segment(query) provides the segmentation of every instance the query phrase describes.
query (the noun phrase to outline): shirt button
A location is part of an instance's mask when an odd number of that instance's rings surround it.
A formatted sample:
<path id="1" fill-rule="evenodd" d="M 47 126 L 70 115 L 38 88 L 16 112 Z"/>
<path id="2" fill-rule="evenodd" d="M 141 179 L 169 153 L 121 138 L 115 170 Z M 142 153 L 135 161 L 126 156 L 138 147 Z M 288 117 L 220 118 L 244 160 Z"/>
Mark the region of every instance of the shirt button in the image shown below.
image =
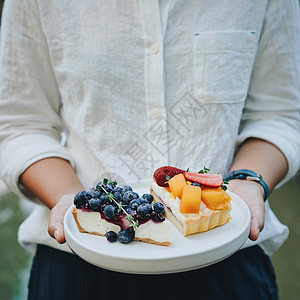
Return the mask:
<path id="1" fill-rule="evenodd" d="M 154 119 L 156 119 L 160 117 L 160 110 L 156 108 L 154 109 L 152 109 L 151 114 Z"/>
<path id="2" fill-rule="evenodd" d="M 158 44 L 155 43 L 151 45 L 150 48 L 150 49 L 153 54 L 157 54 L 159 52 L 159 48 Z"/>

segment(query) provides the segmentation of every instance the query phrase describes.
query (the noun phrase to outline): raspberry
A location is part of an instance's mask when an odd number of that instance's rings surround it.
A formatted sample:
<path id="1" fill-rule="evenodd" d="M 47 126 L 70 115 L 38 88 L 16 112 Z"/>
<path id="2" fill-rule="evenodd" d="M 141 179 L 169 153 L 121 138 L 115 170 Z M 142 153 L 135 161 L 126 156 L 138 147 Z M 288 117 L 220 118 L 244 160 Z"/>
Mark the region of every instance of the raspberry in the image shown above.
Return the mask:
<path id="1" fill-rule="evenodd" d="M 168 180 L 178 174 L 184 173 L 185 171 L 174 167 L 168 166 L 164 166 L 159 168 L 154 172 L 153 176 L 154 180 L 157 184 L 158 185 L 162 187 L 168 187 Z"/>

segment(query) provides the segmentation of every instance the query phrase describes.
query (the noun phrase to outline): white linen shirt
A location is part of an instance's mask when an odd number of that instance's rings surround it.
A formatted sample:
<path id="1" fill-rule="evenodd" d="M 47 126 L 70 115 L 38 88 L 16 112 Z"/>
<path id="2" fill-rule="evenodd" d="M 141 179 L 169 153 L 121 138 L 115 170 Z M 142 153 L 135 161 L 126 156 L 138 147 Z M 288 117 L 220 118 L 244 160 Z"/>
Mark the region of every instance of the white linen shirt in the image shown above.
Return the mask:
<path id="1" fill-rule="evenodd" d="M 236 147 L 250 136 L 264 139 L 279 147 L 289 162 L 289 171 L 282 184 L 295 174 L 300 165 L 299 28 L 299 9 L 297 0 L 213 1 L 173 1 L 169 0 L 99 1 L 62 0 L 58 1 L 26 0 L 6 0 L 3 15 L 0 57 L 0 175 L 11 190 L 22 196 L 27 195 L 18 182 L 19 177 L 30 164 L 47 157 L 61 157 L 71 162 L 86 189 L 104 176 L 128 182 L 151 178 L 154 170 L 164 164 L 197 171 L 205 166 L 224 175 L 230 167 Z M 34 251 L 37 242 L 68 251 L 67 245 L 59 245 L 47 233 L 49 210 L 37 200 L 36 208 L 19 229 L 19 242 Z M 287 237 L 288 229 L 278 221 L 267 202 L 265 228 L 256 242 L 247 241 L 246 246 L 258 243 L 269 253 L 274 252 Z M 66 139 L 61 143 L 62 131 Z"/>

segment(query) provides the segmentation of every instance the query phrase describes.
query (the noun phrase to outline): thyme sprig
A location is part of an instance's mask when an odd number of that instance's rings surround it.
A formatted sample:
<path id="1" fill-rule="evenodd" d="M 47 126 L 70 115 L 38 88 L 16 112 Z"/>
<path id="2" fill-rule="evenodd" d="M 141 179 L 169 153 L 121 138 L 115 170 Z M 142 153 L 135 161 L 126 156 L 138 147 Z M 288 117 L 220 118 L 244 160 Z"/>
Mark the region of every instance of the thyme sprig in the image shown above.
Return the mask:
<path id="1" fill-rule="evenodd" d="M 125 217 L 130 223 L 129 227 L 132 227 L 135 232 L 138 226 L 139 225 L 138 220 L 134 220 L 133 216 L 127 213 L 127 211 L 123 208 L 127 206 L 125 205 L 124 205 L 116 200 L 112 193 L 108 192 L 102 185 L 107 183 L 113 186 L 117 186 L 117 182 L 115 180 L 113 181 L 106 179 L 104 179 L 101 183 L 101 184 L 97 186 L 97 190 L 101 188 L 106 194 L 111 202 L 114 202 L 118 207 L 119 211 L 121 211 L 126 215 Z"/>
<path id="2" fill-rule="evenodd" d="M 202 169 L 199 171 L 197 172 L 202 174 L 205 173 L 212 173 L 214 172 L 210 172 L 212 171 L 208 168 L 204 166 L 203 169 Z"/>
<path id="3" fill-rule="evenodd" d="M 225 192 L 227 190 L 227 186 L 225 185 L 228 185 L 228 181 L 225 181 L 223 180 L 221 187 Z"/>

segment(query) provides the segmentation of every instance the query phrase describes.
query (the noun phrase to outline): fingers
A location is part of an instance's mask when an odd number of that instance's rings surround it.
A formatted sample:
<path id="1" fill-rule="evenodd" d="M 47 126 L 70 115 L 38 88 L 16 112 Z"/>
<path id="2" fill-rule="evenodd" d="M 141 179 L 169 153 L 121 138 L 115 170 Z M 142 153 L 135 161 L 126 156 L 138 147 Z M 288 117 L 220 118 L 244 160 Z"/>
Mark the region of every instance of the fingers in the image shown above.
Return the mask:
<path id="1" fill-rule="evenodd" d="M 72 203 L 73 195 L 64 195 L 58 202 L 55 206 L 51 209 L 50 214 L 48 229 L 48 231 L 49 235 L 57 240 L 57 242 L 61 244 L 65 242 L 64 227 L 64 217 L 66 212 Z"/>
<path id="2" fill-rule="evenodd" d="M 264 204 L 263 197 L 264 192 L 260 185 L 255 182 L 251 181 L 243 180 L 231 180 L 229 186 L 229 190 L 230 190 L 240 196 L 247 204 L 249 208 L 251 216 L 250 226 L 249 239 L 253 241 L 257 240 L 260 234 L 264 227 L 264 218 L 265 208 Z"/>
<path id="3" fill-rule="evenodd" d="M 264 227 L 264 202 L 259 201 L 254 203 L 253 199 L 252 201 L 247 203 L 250 210 L 251 216 L 250 229 L 249 238 L 253 241 L 257 240 L 260 234 Z"/>
<path id="4" fill-rule="evenodd" d="M 255 216 L 251 218 L 250 227 L 249 239 L 251 239 L 253 241 L 257 240 L 259 236 L 260 232 L 259 226 L 258 224 L 258 220 L 256 216 Z"/>
<path id="5" fill-rule="evenodd" d="M 51 210 L 50 215 L 49 224 L 48 228 L 48 232 L 50 235 L 50 236 L 54 238 L 61 244 L 65 242 L 64 230 L 63 223 L 64 213 L 55 207 Z"/>

